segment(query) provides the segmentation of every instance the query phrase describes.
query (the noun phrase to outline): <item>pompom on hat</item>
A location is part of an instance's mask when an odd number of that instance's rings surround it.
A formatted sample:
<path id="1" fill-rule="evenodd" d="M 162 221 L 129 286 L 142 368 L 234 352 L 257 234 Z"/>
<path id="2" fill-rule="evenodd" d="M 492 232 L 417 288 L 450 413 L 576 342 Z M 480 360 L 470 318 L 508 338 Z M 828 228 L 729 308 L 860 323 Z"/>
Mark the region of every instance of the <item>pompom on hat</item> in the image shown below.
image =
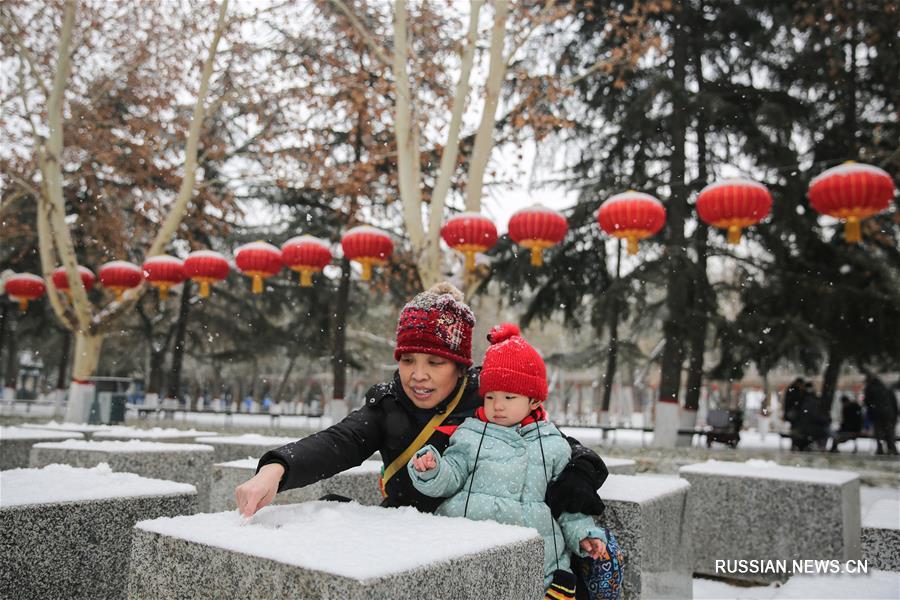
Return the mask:
<path id="1" fill-rule="evenodd" d="M 491 329 L 487 337 L 491 345 L 486 351 L 479 379 L 479 393 L 483 396 L 488 392 L 502 391 L 522 395 L 542 402 L 547 399 L 548 389 L 545 364 L 539 353 L 521 335 L 519 327 L 511 323 L 504 323 Z"/>
<path id="2" fill-rule="evenodd" d="M 471 349 L 472 333 L 475 323 L 474 314 L 464 300 L 463 294 L 451 284 L 443 282 L 417 295 L 402 309 L 398 322 L 394 357 L 397 361 L 403 353 L 425 353 L 444 357 L 467 367 L 472 365 Z"/>

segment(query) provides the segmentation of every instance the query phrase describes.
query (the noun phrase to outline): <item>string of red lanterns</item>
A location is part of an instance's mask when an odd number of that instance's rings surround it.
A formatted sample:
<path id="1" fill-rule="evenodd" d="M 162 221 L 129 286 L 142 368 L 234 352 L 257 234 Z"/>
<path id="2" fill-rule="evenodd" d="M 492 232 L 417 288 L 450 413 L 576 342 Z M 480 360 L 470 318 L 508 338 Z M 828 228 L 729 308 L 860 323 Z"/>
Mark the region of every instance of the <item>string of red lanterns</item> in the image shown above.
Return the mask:
<path id="1" fill-rule="evenodd" d="M 496 244 L 498 237 L 497 231 L 493 222 L 479 213 L 471 212 L 464 212 L 453 216 L 445 223 L 440 232 L 441 237 L 449 247 L 463 254 L 465 258 L 465 268 L 467 272 L 473 271 L 475 266 L 475 253 L 484 253 Z"/>

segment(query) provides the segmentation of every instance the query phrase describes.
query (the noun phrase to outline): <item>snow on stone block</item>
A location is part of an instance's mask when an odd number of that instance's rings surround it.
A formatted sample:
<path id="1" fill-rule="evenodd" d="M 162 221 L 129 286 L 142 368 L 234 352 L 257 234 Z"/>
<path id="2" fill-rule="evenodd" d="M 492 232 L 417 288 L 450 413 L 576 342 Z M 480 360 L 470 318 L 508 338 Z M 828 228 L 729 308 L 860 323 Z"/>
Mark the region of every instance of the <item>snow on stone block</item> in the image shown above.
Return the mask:
<path id="1" fill-rule="evenodd" d="M 87 470 L 64 465 L 54 465 L 41 469 L 19 469 L 0 472 L 0 547 L 4 550 L 0 571 L 0 598 L 33 599 L 61 598 L 72 599 L 121 598 L 125 596 L 129 556 L 134 524 L 141 520 L 189 514 L 196 511 L 196 493 L 194 487 L 186 484 L 148 479 L 126 473 L 114 473 L 106 464 Z"/>
<path id="2" fill-rule="evenodd" d="M 631 475 L 636 475 L 636 461 L 631 459 L 613 458 L 602 458 L 610 474 Z"/>
<path id="3" fill-rule="evenodd" d="M 213 447 L 206 445 L 165 443 L 133 440 L 129 441 L 92 441 L 68 440 L 61 442 L 48 442 L 36 444 L 31 448 L 30 467 L 42 467 L 56 463 L 72 465 L 78 467 L 92 467 L 106 462 L 114 472 L 134 473 L 146 477 L 187 483 L 197 487 L 197 504 L 199 511 L 208 509 L 211 467 L 213 463 Z"/>
<path id="4" fill-rule="evenodd" d="M 216 432 L 191 429 L 184 430 L 175 428 L 164 428 L 156 427 L 145 429 L 126 426 L 111 427 L 105 431 L 95 433 L 92 439 L 99 440 L 132 440 L 132 439 L 172 443 L 187 443 L 194 442 L 199 437 L 212 437 L 217 436 Z"/>
<path id="5" fill-rule="evenodd" d="M 268 451 L 298 440 L 296 438 L 260 435 L 251 433 L 235 436 L 198 437 L 194 440 L 198 443 L 212 445 L 215 449 L 215 462 L 226 462 L 253 457 L 260 457 Z"/>
<path id="6" fill-rule="evenodd" d="M 870 567 L 890 571 L 900 571 L 900 500 L 892 498 L 884 498 L 873 503 L 862 517 L 862 526 L 861 541 L 863 558 L 868 561 Z"/>
<path id="7" fill-rule="evenodd" d="M 649 598 L 666 598 L 689 599 L 692 593 L 692 545 L 688 523 L 684 519 L 690 484 L 675 477 L 663 477 L 648 475 L 623 475 L 611 474 L 598 492 L 606 507 L 604 514 L 596 519 L 597 523 L 610 529 L 623 549 L 625 566 L 622 599 Z"/>
<path id="8" fill-rule="evenodd" d="M 0 427 L 0 470 L 14 469 L 28 467 L 32 445 L 39 442 L 68 439 L 83 438 L 82 433 L 74 432 L 51 431 L 21 427 Z"/>
<path id="9" fill-rule="evenodd" d="M 333 477 L 302 488 L 289 490 L 276 495 L 273 504 L 290 504 L 316 500 L 327 494 L 335 494 L 351 498 L 360 504 L 373 506 L 381 504 L 382 498 L 378 482 L 380 477 L 382 462 L 370 460 L 359 466 L 338 474 Z M 255 475 L 258 459 L 245 459 L 213 465 L 209 510 L 213 511 L 236 510 L 235 488 Z"/>
<path id="10" fill-rule="evenodd" d="M 238 598 L 371 599 L 444 600 L 448 598 L 539 598 L 543 592 L 543 542 L 534 530 L 489 522 L 480 522 L 427 515 L 410 508 L 391 509 L 330 502 L 311 502 L 303 504 L 265 507 L 245 525 L 236 511 L 140 522 L 136 525 L 128 587 L 128 598 L 188 597 L 198 599 Z M 498 565 L 502 565 L 503 577 L 498 576 Z"/>
<path id="11" fill-rule="evenodd" d="M 94 434 L 99 432 L 106 431 L 112 428 L 110 425 L 93 425 L 82 423 L 57 422 L 52 420 L 42 424 L 22 424 L 23 428 L 43 430 L 48 430 L 62 432 L 77 432 L 83 434 L 85 439 L 91 439 Z"/>
<path id="12" fill-rule="evenodd" d="M 751 460 L 744 462 L 709 461 L 680 468 L 680 475 L 691 483 L 688 511 L 694 542 L 694 571 L 716 576 L 715 560 L 768 559 L 835 559 L 843 561 L 860 559 L 860 482 L 857 474 L 845 471 L 780 466 L 771 461 Z M 786 581 L 788 573 L 729 573 L 729 577 L 757 582 Z"/>

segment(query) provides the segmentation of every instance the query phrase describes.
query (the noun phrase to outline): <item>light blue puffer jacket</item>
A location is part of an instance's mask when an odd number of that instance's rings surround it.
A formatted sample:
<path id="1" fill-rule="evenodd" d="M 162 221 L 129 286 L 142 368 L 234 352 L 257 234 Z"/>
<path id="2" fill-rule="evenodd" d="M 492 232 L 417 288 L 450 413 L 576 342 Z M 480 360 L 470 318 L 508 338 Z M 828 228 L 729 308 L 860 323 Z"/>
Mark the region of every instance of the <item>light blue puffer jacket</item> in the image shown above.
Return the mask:
<path id="1" fill-rule="evenodd" d="M 545 421 L 507 427 L 470 418 L 462 423 L 450 439 L 450 445 L 442 457 L 432 446 L 426 446 L 416 454 L 431 450 L 437 460 L 437 468 L 423 473 L 416 472 L 410 460 L 407 468 L 414 486 L 424 494 L 433 497 L 448 497 L 435 512 L 440 515 L 478 520 L 492 520 L 502 523 L 535 528 L 544 539 L 545 558 L 544 563 L 545 585 L 549 585 L 554 569 L 571 570 L 567 550 L 584 556 L 578 544 L 584 537 L 596 537 L 606 542 L 605 536 L 589 516 L 564 512 L 556 522 L 544 500 L 548 482 L 553 481 L 565 467 L 571 456 L 570 445 L 554 425 Z M 480 442 L 481 447 L 475 469 L 475 461 Z"/>

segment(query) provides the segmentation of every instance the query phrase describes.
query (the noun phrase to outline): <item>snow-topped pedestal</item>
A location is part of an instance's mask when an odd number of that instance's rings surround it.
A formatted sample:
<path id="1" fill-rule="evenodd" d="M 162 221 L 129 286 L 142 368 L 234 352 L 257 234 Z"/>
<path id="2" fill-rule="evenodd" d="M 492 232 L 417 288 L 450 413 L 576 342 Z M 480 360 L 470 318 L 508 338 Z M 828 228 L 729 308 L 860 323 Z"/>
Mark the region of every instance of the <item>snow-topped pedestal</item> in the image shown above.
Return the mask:
<path id="1" fill-rule="evenodd" d="M 92 467 L 106 462 L 113 471 L 137 474 L 146 477 L 187 483 L 195 486 L 197 490 L 197 505 L 199 510 L 208 510 L 210 477 L 213 461 L 213 450 L 211 446 L 196 444 L 181 444 L 138 441 L 90 441 L 69 440 L 61 442 L 50 442 L 35 444 L 31 450 L 30 467 L 42 467 L 56 463 L 80 467 Z"/>
<path id="2" fill-rule="evenodd" d="M 83 438 L 82 433 L 74 432 L 52 431 L 20 427 L 0 427 L 0 470 L 14 469 L 28 467 L 30 454 L 33 444 L 41 442 Z"/>
<path id="3" fill-rule="evenodd" d="M 716 571 L 716 560 L 745 560 L 762 561 L 816 559 L 835 559 L 843 561 L 860 558 L 860 484 L 856 472 L 780 466 L 771 461 L 751 460 L 743 463 L 710 461 L 680 468 L 680 475 L 691 483 L 688 510 L 694 544 L 694 572 L 759 582 L 785 581 L 789 574 L 781 572 L 741 573 Z"/>
<path id="4" fill-rule="evenodd" d="M 253 433 L 235 436 L 223 436 L 199 437 L 195 439 L 196 443 L 211 445 L 215 450 L 214 458 L 215 462 L 227 462 L 250 458 L 259 458 L 268 451 L 297 440 L 295 438 L 268 436 Z"/>
<path id="5" fill-rule="evenodd" d="M 411 508 L 391 509 L 330 502 L 313 502 L 264 508 L 245 525 L 236 511 L 147 521 L 136 524 L 127 594 L 130 599 L 183 597 L 197 599 L 243 598 L 363 599 L 388 598 L 395 600 L 445 600 L 453 598 L 540 598 L 543 592 L 543 542 L 534 530 L 489 522 L 445 518 L 420 513 Z"/>
<path id="6" fill-rule="evenodd" d="M 196 494 L 193 487 L 186 484 L 147 479 L 129 473 L 115 473 L 105 466 L 89 469 L 74 468 L 66 465 L 54 465 L 43 469 L 17 469 L 0 473 L 0 547 L 3 553 L 0 571 L 0 598 L 33 599 L 65 598 L 70 599 L 90 599 L 123 598 L 125 594 L 133 526 L 139 520 L 193 513 L 196 509 Z"/>
<path id="7" fill-rule="evenodd" d="M 83 435 L 85 439 L 92 439 L 94 434 L 112 429 L 114 427 L 107 425 L 93 425 L 82 423 L 74 423 L 50 421 L 42 424 L 26 424 L 22 425 L 23 428 L 68 433 L 79 433 Z"/>
<path id="8" fill-rule="evenodd" d="M 889 571 L 900 571 L 900 500 L 886 498 L 874 502 L 862 517 L 862 529 L 861 533 L 862 555 L 871 568 Z"/>
<path id="9" fill-rule="evenodd" d="M 692 547 L 689 524 L 684 520 L 689 486 L 686 481 L 671 477 L 614 475 L 609 476 L 599 493 L 606 506 L 605 514 L 596 521 L 600 524 L 610 528 L 624 552 L 624 565 L 623 599 L 652 598 L 669 598 L 688 599 L 692 597 Z"/>
<path id="10" fill-rule="evenodd" d="M 111 427 L 104 431 L 95 433 L 92 439 L 99 440 L 139 440 L 170 443 L 195 443 L 198 437 L 213 437 L 217 435 L 214 431 L 199 431 L 194 429 L 184 430 L 173 428 L 161 428 L 157 427 L 145 429 L 124 426 L 122 427 Z"/>
<path id="11" fill-rule="evenodd" d="M 336 494 L 350 498 L 364 505 L 379 505 L 382 499 L 378 483 L 382 464 L 380 461 L 365 461 L 362 465 L 352 468 L 333 477 L 305 487 L 286 491 L 276 495 L 273 504 L 290 504 L 316 500 L 327 494 Z M 210 511 L 236 510 L 235 488 L 252 477 L 256 473 L 257 459 L 244 459 L 213 465 L 210 495 Z"/>
<path id="12" fill-rule="evenodd" d="M 631 459 L 604 457 L 603 460 L 610 474 L 631 475 L 636 475 L 636 461 Z"/>

